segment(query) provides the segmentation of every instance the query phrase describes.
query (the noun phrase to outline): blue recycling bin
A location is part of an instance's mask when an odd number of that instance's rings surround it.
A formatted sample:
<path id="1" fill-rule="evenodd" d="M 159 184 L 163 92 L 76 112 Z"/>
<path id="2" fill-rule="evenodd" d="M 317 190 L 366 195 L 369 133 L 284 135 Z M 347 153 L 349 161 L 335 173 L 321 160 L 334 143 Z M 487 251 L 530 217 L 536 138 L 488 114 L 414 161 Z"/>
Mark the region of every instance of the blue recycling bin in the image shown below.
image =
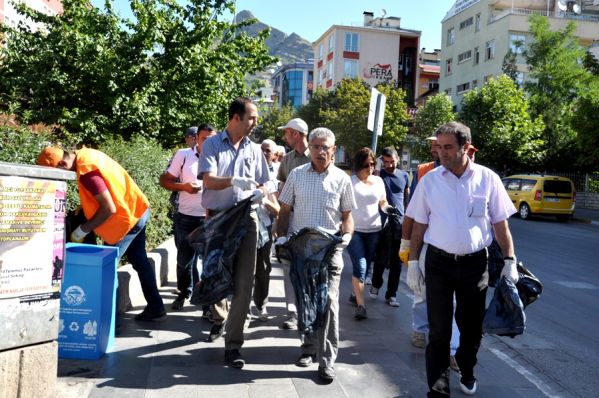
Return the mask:
<path id="1" fill-rule="evenodd" d="M 118 260 L 118 248 L 114 247 L 72 243 L 67 243 L 60 306 L 59 332 L 58 339 L 58 358 L 91 359 L 99 359 L 110 349 L 114 342 L 115 322 L 116 290 L 117 286 L 116 271 Z"/>

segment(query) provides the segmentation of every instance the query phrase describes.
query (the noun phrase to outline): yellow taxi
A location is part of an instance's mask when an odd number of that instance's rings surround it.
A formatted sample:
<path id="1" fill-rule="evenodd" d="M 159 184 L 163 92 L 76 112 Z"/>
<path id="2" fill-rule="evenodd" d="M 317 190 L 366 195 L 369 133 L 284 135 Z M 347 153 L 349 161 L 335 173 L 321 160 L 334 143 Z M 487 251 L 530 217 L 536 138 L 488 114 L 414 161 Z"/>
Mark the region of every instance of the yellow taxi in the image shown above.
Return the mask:
<path id="1" fill-rule="evenodd" d="M 532 215 L 555 215 L 559 221 L 566 222 L 574 214 L 575 208 L 576 194 L 573 182 L 568 178 L 556 176 L 535 174 L 524 174 L 520 175 L 513 175 L 502 179 L 505 188 L 510 198 L 518 211 L 519 216 L 523 219 L 527 219 Z"/>

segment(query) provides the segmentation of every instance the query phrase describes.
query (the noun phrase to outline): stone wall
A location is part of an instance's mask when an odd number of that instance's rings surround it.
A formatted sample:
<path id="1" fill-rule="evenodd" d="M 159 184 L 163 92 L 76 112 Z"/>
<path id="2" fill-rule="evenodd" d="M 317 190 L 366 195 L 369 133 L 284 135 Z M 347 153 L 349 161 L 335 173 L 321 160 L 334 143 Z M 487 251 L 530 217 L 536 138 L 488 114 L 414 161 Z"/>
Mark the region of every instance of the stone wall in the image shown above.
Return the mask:
<path id="1" fill-rule="evenodd" d="M 599 193 L 577 192 L 576 197 L 576 207 L 579 208 L 584 209 L 599 210 Z"/>

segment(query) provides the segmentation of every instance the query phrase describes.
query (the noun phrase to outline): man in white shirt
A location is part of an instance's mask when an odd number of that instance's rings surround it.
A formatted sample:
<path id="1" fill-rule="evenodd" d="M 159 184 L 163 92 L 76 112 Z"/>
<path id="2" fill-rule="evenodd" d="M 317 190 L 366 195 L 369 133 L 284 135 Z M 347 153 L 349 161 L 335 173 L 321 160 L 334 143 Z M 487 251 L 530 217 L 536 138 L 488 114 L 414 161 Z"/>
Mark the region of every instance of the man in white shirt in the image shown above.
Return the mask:
<path id="1" fill-rule="evenodd" d="M 472 395 L 476 392 L 476 379 L 473 372 L 482 335 L 482 322 L 484 317 L 486 292 L 488 285 L 487 258 L 487 247 L 491 244 L 494 234 L 505 256 L 505 265 L 501 273 L 515 283 L 518 277 L 512 239 L 507 220 L 516 211 L 497 174 L 485 167 L 474 163 L 467 156 L 471 140 L 470 129 L 461 123 L 451 122 L 440 127 L 435 134 L 437 138 L 437 151 L 442 165 L 426 174 L 416 188 L 407 215 L 414 219 L 408 270 L 408 283 L 415 291 L 420 289 L 423 276 L 418 266 L 418 260 L 423 242 L 428 244 L 425 261 L 425 281 L 429 326 L 429 340 L 426 350 L 426 366 L 429 389 L 428 397 L 449 397 L 449 382 L 448 373 L 454 292 L 456 297 L 456 321 L 460 331 L 460 343 L 455 357 L 461 372 L 460 387 L 465 394 Z"/>
<path id="2" fill-rule="evenodd" d="M 191 148 L 182 149 L 176 152 L 168 168 L 160 177 L 160 184 L 163 188 L 179 193 L 177 209 L 173 219 L 173 228 L 175 241 L 177 249 L 177 287 L 180 292 L 170 307 L 174 310 L 179 310 L 184 306 L 185 300 L 191 296 L 193 286 L 199 279 L 199 273 L 197 265 L 198 255 L 188 242 L 186 238 L 189 233 L 204 223 L 205 211 L 201 204 L 202 198 L 202 181 L 198 179 L 198 167 L 202 144 L 208 137 L 216 134 L 215 129 L 207 123 L 197 128 L 197 135 L 193 141 L 197 143 Z"/>

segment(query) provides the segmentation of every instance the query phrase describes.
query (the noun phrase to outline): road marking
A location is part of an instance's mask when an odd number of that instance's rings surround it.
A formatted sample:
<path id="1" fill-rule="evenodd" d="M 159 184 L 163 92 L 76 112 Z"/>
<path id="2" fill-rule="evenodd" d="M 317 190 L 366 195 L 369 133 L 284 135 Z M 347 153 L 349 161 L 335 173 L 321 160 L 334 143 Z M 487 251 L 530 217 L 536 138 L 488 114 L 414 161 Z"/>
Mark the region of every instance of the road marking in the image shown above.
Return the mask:
<path id="1" fill-rule="evenodd" d="M 553 392 L 551 388 L 547 387 L 546 383 L 534 375 L 523 366 L 519 364 L 508 356 L 502 352 L 494 348 L 488 348 L 493 354 L 503 361 L 509 366 L 516 370 L 520 374 L 525 377 L 528 381 L 537 387 L 546 397 L 553 398 L 561 398 L 562 396 L 557 394 Z"/>
<path id="2" fill-rule="evenodd" d="M 595 285 L 588 283 L 584 282 L 564 281 L 556 281 L 557 284 L 564 286 L 568 288 L 579 289 L 588 289 L 592 290 L 595 289 L 599 289 L 599 287 Z"/>

